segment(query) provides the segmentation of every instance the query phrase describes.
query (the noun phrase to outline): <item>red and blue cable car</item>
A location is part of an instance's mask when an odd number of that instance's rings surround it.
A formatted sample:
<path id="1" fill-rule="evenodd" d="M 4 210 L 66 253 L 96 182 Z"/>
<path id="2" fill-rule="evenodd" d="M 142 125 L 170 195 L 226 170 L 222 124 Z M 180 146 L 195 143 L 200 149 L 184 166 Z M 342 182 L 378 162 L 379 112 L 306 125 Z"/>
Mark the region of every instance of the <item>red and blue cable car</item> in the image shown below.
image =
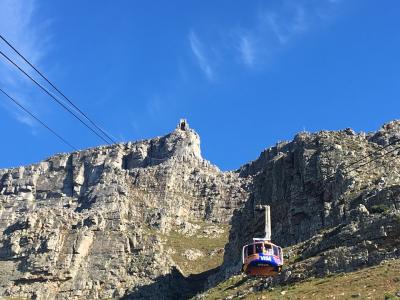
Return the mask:
<path id="1" fill-rule="evenodd" d="M 270 242 L 270 240 L 263 238 L 253 238 L 253 243 L 244 246 L 242 250 L 242 262 L 243 264 L 242 269 L 247 275 L 254 276 L 274 276 L 278 274 L 281 270 L 283 265 L 283 259 L 282 248 Z"/>

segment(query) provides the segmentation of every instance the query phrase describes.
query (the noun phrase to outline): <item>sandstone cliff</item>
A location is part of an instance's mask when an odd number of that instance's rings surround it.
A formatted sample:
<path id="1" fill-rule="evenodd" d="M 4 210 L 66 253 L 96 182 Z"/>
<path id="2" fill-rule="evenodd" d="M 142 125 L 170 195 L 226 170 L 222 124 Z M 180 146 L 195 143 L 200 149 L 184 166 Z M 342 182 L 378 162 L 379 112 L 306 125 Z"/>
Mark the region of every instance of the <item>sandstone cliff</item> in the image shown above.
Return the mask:
<path id="1" fill-rule="evenodd" d="M 221 272 L 210 280 L 213 284 L 226 277 L 239 272 L 241 265 L 241 246 L 251 241 L 252 237 L 263 236 L 263 216 L 254 209 L 256 204 L 267 204 L 271 205 L 273 241 L 285 248 L 286 268 L 271 284 L 297 281 L 313 276 L 322 276 L 332 273 L 354 270 L 358 268 L 376 264 L 386 259 L 400 258 L 400 145 L 387 146 L 400 136 L 400 121 L 394 121 L 383 126 L 379 131 L 367 135 L 363 133 L 357 134 L 350 129 L 336 132 L 321 131 L 313 134 L 304 132 L 296 135 L 293 141 L 280 143 L 264 151 L 257 160 L 245 165 L 238 171 L 241 177 L 251 179 L 249 198 L 244 207 L 234 213 L 229 241 L 225 249 L 224 263 Z"/>
<path id="2" fill-rule="evenodd" d="M 156 299 L 186 299 L 202 289 L 206 278 L 210 287 L 241 270 L 241 247 L 253 237 L 262 235 L 263 217 L 253 209 L 259 204 L 271 204 L 273 241 L 285 248 L 286 267 L 280 276 L 268 281 L 266 286 L 344 271 L 349 271 L 388 259 L 400 258 L 400 163 L 398 145 L 388 146 L 400 136 L 400 121 L 395 121 L 385 125 L 374 134 L 356 133 L 350 129 L 339 131 L 303 132 L 296 135 L 293 141 L 280 143 L 262 152 L 259 158 L 234 172 L 223 172 L 201 157 L 199 136 L 183 121 L 172 133 L 160 138 L 57 155 L 35 165 L 0 171 L 0 295 L 42 299 L 93 299 L 97 298 Z"/>
<path id="3" fill-rule="evenodd" d="M 0 171 L 0 290 L 0 295 L 44 299 L 75 299 L 133 297 L 157 297 L 171 298 L 183 288 L 189 289 L 182 281 L 185 266 L 198 255 L 207 256 L 222 255 L 223 249 L 209 249 L 212 253 L 199 253 L 189 244 L 180 248 L 170 243 L 170 236 L 181 239 L 195 235 L 223 235 L 228 229 L 227 225 L 233 212 L 246 198 L 246 192 L 242 187 L 246 181 L 233 172 L 224 173 L 201 157 L 199 135 L 183 123 L 170 134 L 160 138 L 57 155 L 35 165 Z M 151 290 L 140 290 L 140 286 L 151 285 Z"/>

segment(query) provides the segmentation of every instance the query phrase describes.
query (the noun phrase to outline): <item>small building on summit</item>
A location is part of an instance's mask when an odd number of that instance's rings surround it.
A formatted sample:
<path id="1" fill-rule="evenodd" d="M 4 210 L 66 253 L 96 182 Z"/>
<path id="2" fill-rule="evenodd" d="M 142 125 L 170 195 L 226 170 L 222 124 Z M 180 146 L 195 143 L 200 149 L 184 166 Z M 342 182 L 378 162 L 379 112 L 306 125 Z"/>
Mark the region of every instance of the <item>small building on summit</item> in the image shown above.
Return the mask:
<path id="1" fill-rule="evenodd" d="M 179 129 L 183 131 L 185 131 L 189 129 L 189 126 L 186 119 L 180 119 L 178 126 L 178 130 Z"/>

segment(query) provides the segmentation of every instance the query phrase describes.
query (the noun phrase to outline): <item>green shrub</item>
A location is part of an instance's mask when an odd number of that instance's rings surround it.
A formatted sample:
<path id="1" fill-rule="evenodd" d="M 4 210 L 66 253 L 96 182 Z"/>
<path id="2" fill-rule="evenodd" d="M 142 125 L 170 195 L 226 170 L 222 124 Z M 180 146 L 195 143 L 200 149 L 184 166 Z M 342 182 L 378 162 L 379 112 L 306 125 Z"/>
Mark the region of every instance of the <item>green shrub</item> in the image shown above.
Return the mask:
<path id="1" fill-rule="evenodd" d="M 397 300 L 398 298 L 398 297 L 390 293 L 385 293 L 384 298 L 386 300 Z"/>
<path id="2" fill-rule="evenodd" d="M 386 205 L 384 204 L 380 204 L 378 205 L 374 205 L 370 207 L 369 211 L 372 213 L 382 213 L 386 212 L 391 209 Z"/>

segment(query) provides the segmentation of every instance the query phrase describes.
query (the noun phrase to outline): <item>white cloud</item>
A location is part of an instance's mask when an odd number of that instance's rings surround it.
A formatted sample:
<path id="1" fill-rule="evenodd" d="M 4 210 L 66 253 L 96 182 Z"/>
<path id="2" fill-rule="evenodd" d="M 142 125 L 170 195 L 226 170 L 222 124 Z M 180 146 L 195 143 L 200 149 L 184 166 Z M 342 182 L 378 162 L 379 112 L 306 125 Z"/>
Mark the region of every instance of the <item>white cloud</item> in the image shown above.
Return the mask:
<path id="1" fill-rule="evenodd" d="M 338 1 L 311 1 L 301 0 L 297 1 L 285 0 L 278 3 L 272 7 L 264 7 L 258 11 L 254 18 L 253 24 L 236 29 L 233 35 L 233 45 L 239 45 L 230 48 L 236 51 L 240 58 L 240 62 L 247 67 L 251 68 L 265 66 L 279 51 L 299 38 L 303 35 L 312 31 L 312 30 L 328 20 L 327 18 L 323 18 L 323 13 L 334 12 Z"/>
<path id="2" fill-rule="evenodd" d="M 16 114 L 16 116 L 17 120 L 24 124 L 28 125 L 30 127 L 35 127 L 36 123 L 34 122 L 36 122 L 33 118 L 26 114 Z"/>
<path id="3" fill-rule="evenodd" d="M 299 6 L 295 8 L 295 10 L 292 27 L 292 32 L 296 33 L 300 33 L 306 31 L 308 28 L 308 16 L 309 12 L 307 12 L 305 8 L 301 6 Z"/>
<path id="4" fill-rule="evenodd" d="M 250 36 L 249 36 L 244 35 L 240 37 L 239 46 L 239 50 L 241 54 L 244 64 L 248 66 L 253 66 L 253 65 L 255 61 L 255 53 L 254 44 Z"/>
<path id="5" fill-rule="evenodd" d="M 232 67 L 238 64 L 248 69 L 259 70 L 264 69 L 276 59 L 282 51 L 292 45 L 303 36 L 321 28 L 325 24 L 335 19 L 342 0 L 284 0 L 273 2 L 264 2 L 252 16 L 246 24 L 236 24 L 229 28 L 220 28 L 206 38 L 200 38 L 192 29 L 188 35 L 189 45 L 197 64 L 208 80 L 214 81 L 224 68 L 232 71 Z"/>
<path id="6" fill-rule="evenodd" d="M 0 33 L 26 57 L 35 65 L 38 65 L 45 55 L 48 43 L 45 32 L 45 23 L 38 24 L 34 22 L 37 5 L 35 0 L 26 0 L 22 1 L 8 0 L 2 0 L 0 3 Z M 4 89 L 24 106 L 37 115 L 40 108 L 44 107 L 42 103 L 36 99 L 36 103 L 32 105 L 32 99 L 35 98 L 31 90 L 35 89 L 29 81 L 13 66 L 1 56 L 0 59 L 0 84 Z M 6 99 L 2 93 L 0 104 L 7 110 L 20 122 L 33 128 L 37 127 L 37 123 L 17 107 Z M 26 63 L 17 55 L 2 41 L 0 41 L 0 50 L 8 56 L 29 73 L 33 74 Z"/>
<path id="7" fill-rule="evenodd" d="M 265 27 L 262 31 L 265 30 L 270 30 L 275 38 L 279 41 L 280 44 L 284 44 L 288 41 L 289 37 L 288 34 L 280 22 L 279 23 L 278 16 L 274 13 L 267 13 L 265 17 L 265 22 L 267 23 Z"/>
<path id="8" fill-rule="evenodd" d="M 207 57 L 206 52 L 204 46 L 193 31 L 192 30 L 189 34 L 189 40 L 191 48 L 192 51 L 199 65 L 199 66 L 209 80 L 213 80 L 214 78 L 214 72 Z"/>
<path id="9" fill-rule="evenodd" d="M 0 106 L 4 109 L 18 121 L 34 129 L 37 127 L 36 121 L 19 107 L 8 99 L 9 98 L 2 93 L 0 93 Z M 8 94 L 19 102 L 19 103 L 32 112 L 37 115 L 34 111 L 35 111 L 34 106 L 27 101 L 25 101 L 26 95 L 22 93 L 12 92 L 7 91 Z"/>
<path id="10" fill-rule="evenodd" d="M 299 5 L 297 6 L 289 7 L 281 11 L 271 13 L 269 12 L 265 13 L 265 24 L 261 21 L 260 26 L 265 26 L 264 30 L 270 30 L 276 37 L 280 44 L 284 44 L 290 41 L 294 37 L 298 35 L 307 31 L 308 27 L 309 18 L 310 18 L 309 14 L 303 6 Z"/>

